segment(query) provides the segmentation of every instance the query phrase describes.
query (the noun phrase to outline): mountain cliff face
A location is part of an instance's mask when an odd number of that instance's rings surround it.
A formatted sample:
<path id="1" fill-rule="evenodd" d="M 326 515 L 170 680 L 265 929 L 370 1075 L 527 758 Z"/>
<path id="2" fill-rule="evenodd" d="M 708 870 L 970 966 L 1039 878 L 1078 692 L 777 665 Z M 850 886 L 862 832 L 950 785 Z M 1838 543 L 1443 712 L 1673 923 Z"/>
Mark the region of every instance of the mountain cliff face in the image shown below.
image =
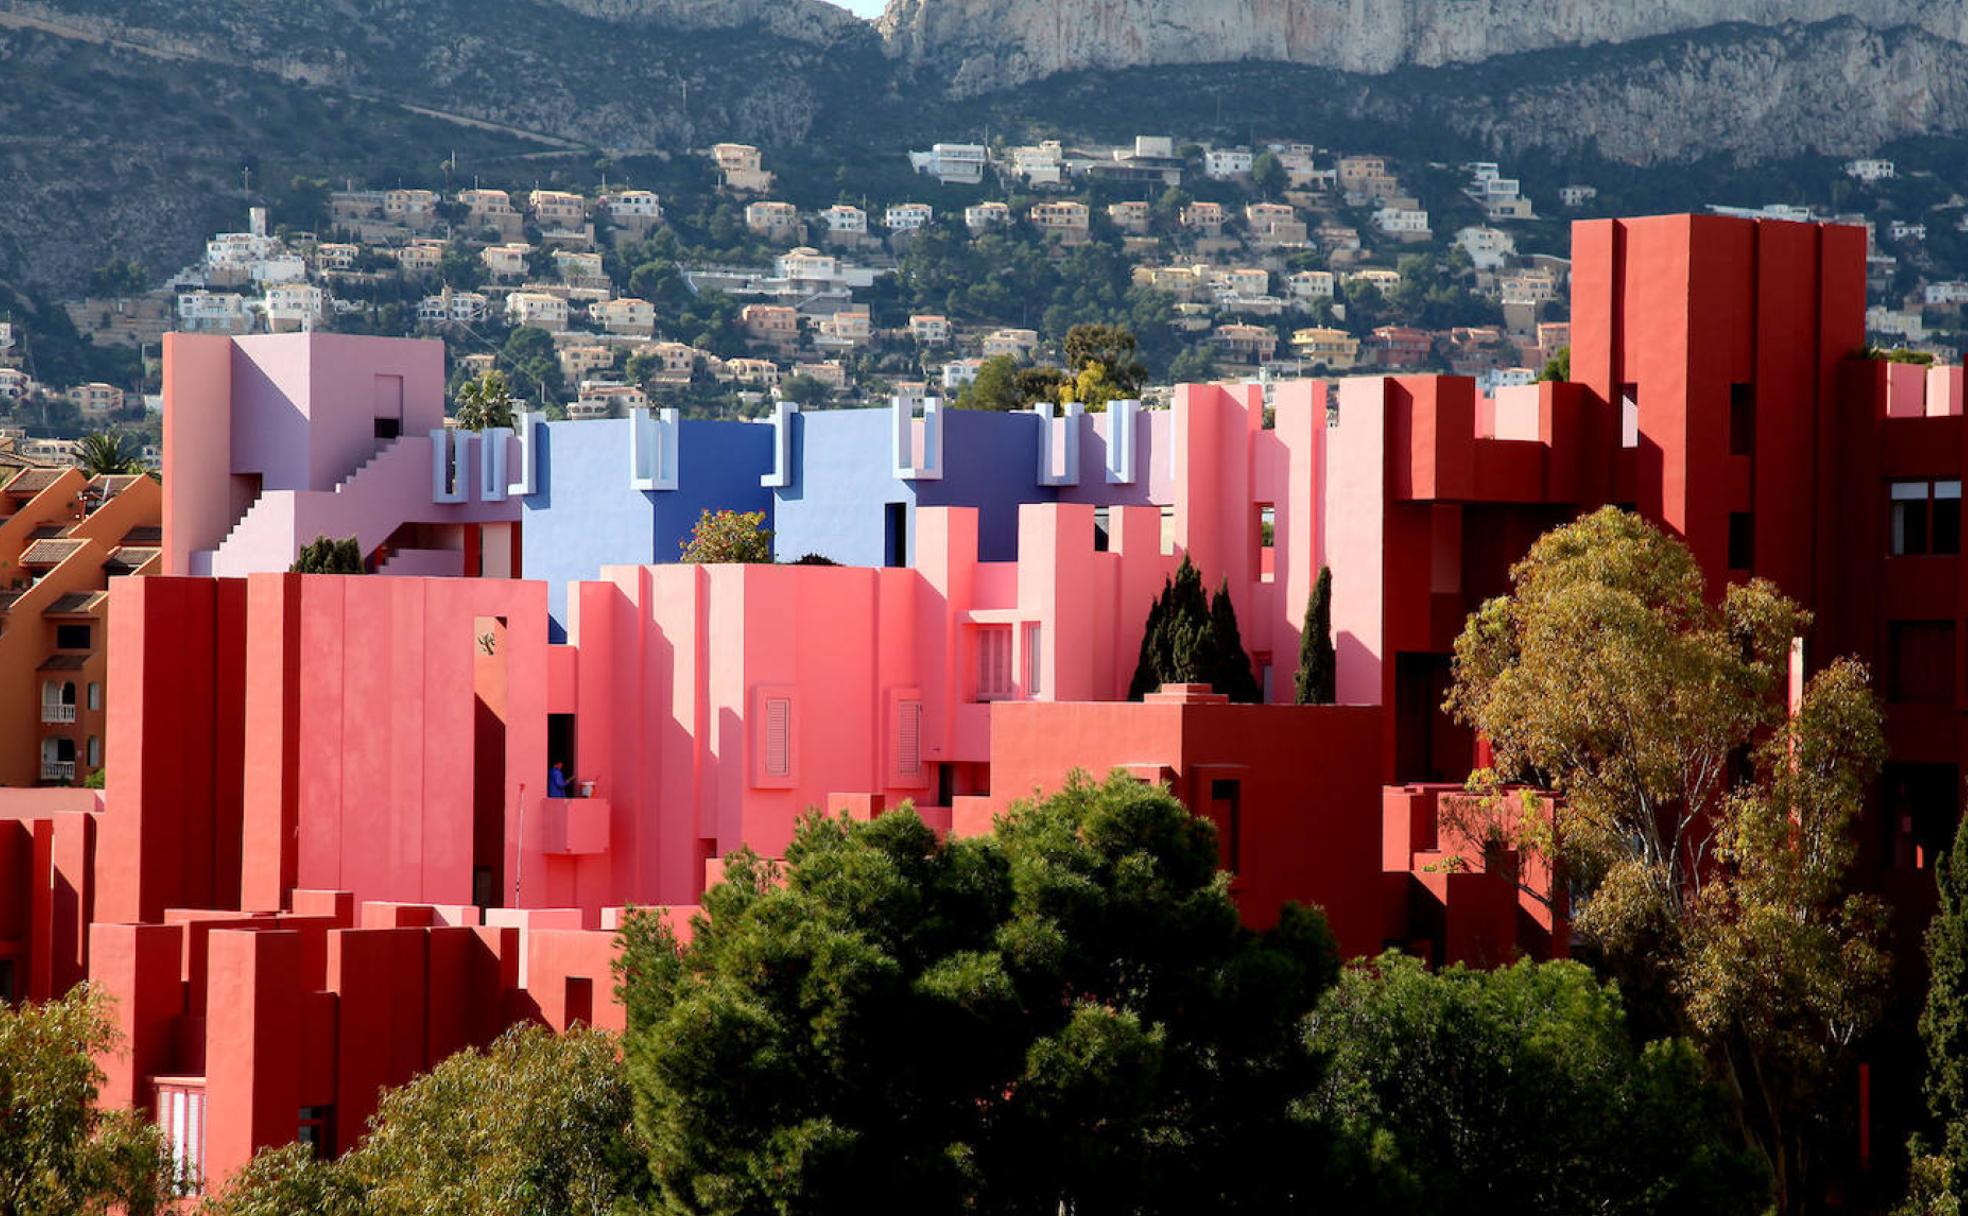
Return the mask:
<path id="1" fill-rule="evenodd" d="M 702 30 L 760 28 L 778 36 L 811 42 L 824 42 L 865 29 L 867 23 L 840 7 L 822 0 L 534 0 L 542 5 L 570 9 L 583 15 L 611 21 Z"/>
<path id="2" fill-rule="evenodd" d="M 1520 52 L 1626 42 L 1731 23 L 1773 26 L 1851 17 L 1879 30 L 1909 27 L 1951 42 L 1968 41 L 1968 0 L 891 0 L 879 25 L 893 53 L 946 77 L 959 94 L 989 91 L 1064 72 L 1164 64 L 1273 60 L 1377 75 L 1399 67 L 1473 63 Z"/>
<path id="3" fill-rule="evenodd" d="M 1713 156 L 1746 164 L 1812 154 L 1842 157 L 1873 154 L 1893 141 L 1910 137 L 1968 131 L 1968 45 L 1906 27 L 1879 31 L 1846 18 L 1813 26 L 1730 27 L 1630 44 L 1613 53 L 1541 52 L 1474 67 L 1409 70 L 1396 77 L 1349 76 L 1350 113 L 1432 126 L 1502 157 L 1537 149 L 1562 157 L 1592 154 L 1634 166 L 1667 166 Z"/>

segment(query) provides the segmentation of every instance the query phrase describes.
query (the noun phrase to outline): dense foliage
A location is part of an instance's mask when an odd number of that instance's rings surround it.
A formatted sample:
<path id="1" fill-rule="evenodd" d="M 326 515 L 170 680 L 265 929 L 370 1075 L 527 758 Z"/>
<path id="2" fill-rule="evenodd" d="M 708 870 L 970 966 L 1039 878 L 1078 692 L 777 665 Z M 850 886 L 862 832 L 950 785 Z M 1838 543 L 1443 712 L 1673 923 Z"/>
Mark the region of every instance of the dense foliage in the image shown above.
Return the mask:
<path id="1" fill-rule="evenodd" d="M 1186 556 L 1150 609 L 1129 698 L 1136 701 L 1168 683 L 1204 684 L 1238 702 L 1258 702 L 1262 692 L 1242 642 L 1226 579 L 1212 598 L 1204 590 L 1200 572 Z"/>
<path id="2" fill-rule="evenodd" d="M 772 561 L 771 531 L 764 528 L 764 511 L 742 512 L 726 509 L 715 511 L 704 509 L 689 538 L 680 542 L 680 562 L 700 564 L 733 563 L 768 563 Z"/>
<path id="3" fill-rule="evenodd" d="M 537 1026 L 522 1025 L 505 1034 L 484 1052 L 459 1052 L 408 1084 L 387 1092 L 360 1145 L 336 1162 L 319 1161 L 300 1144 L 262 1153 L 203 1209 L 208 1216 L 418 1216 L 440 1212 L 458 1216 L 596 1216 L 645 1190 L 645 1171 L 630 1124 L 631 1100 L 613 1035 L 581 1027 L 561 1037 Z"/>
<path id="4" fill-rule="evenodd" d="M 1837 1106 L 1828 1099 L 1857 1038 L 1878 1017 L 1889 976 L 1881 904 L 1850 884 L 1855 820 L 1884 754 L 1880 715 L 1861 664 L 1837 659 L 1810 679 L 1794 712 L 1785 705 L 1792 640 L 1806 633 L 1810 617 L 1764 580 L 1730 585 L 1717 604 L 1707 599 L 1705 575 L 1686 547 L 1630 514 L 1609 508 L 1546 534 L 1511 572 L 1512 592 L 1482 605 L 1457 641 L 1451 710 L 1492 741 L 1497 770 L 1477 779 L 1527 781 L 1561 795 L 1551 816 L 1489 816 L 1501 801 L 1475 798 L 1467 831 L 1548 861 L 1556 889 L 1569 893 L 1577 933 L 1647 1016 L 1694 1036 L 1739 1094 L 1744 1131 L 1767 1157 L 1784 1212 L 1802 1204 Z"/>
<path id="5" fill-rule="evenodd" d="M 480 431 L 496 428 L 512 428 L 515 424 L 514 400 L 507 377 L 497 370 L 487 370 L 463 385 L 455 395 L 454 416 L 459 427 L 467 430 Z"/>
<path id="6" fill-rule="evenodd" d="M 1433 974 L 1416 959 L 1391 953 L 1370 964 L 1350 968 L 1308 1024 L 1309 1038 L 1329 1068 L 1308 1109 L 1331 1124 L 1355 1153 L 1338 1183 L 1350 1209 L 1431 1214 L 1723 1213 L 1751 1216 L 1766 1204 L 1767 1184 L 1756 1156 L 1745 1149 L 1696 1049 L 1683 1038 L 1636 1044 L 1616 990 L 1574 962 L 1521 963 L 1494 971 L 1448 970 Z"/>
<path id="7" fill-rule="evenodd" d="M 291 572 L 319 574 L 366 574 L 365 561 L 358 538 L 352 536 L 341 539 L 319 537 L 303 546 L 290 568 Z"/>
<path id="8" fill-rule="evenodd" d="M 157 1127 L 137 1112 L 101 1110 L 95 1103 L 104 1078 L 96 1058 L 120 1049 L 119 1037 L 100 997 L 84 986 L 55 1001 L 10 1006 L 0 1001 L 0 1216 L 101 1216 L 112 1211 L 141 1216 L 160 1211 L 171 1194 L 170 1160 Z"/>
<path id="9" fill-rule="evenodd" d="M 1910 1201 L 1901 1209 L 1903 1216 L 1959 1216 L 1968 1187 L 1968 819 L 1962 820 L 1951 849 L 1936 859 L 1935 874 L 1939 892 L 1939 907 L 1925 934 L 1930 987 L 1918 1027 L 1927 1057 L 1925 1089 L 1933 1142 L 1917 1135 L 1911 1147 L 1912 1173 Z"/>
<path id="10" fill-rule="evenodd" d="M 656 916 L 635 916 L 625 929 L 620 991 L 630 1019 L 625 1051 L 663 1212 L 1172 1213 L 1312 1210 L 1324 1135 L 1288 1109 L 1316 1077 L 1296 1027 L 1335 975 L 1335 947 L 1319 913 L 1293 908 L 1265 935 L 1242 928 L 1217 863 L 1215 831 L 1165 792 L 1118 775 L 1098 784 L 1079 778 L 1054 797 L 1015 809 L 990 837 L 941 839 L 908 809 L 861 824 L 814 815 L 803 819 L 781 865 L 738 854 L 709 893 L 685 948 Z"/>
<path id="11" fill-rule="evenodd" d="M 137 441 L 121 432 L 94 432 L 83 437 L 79 442 L 76 454 L 76 466 L 89 476 L 139 474 L 145 471 Z"/>
<path id="12" fill-rule="evenodd" d="M 1329 567 L 1322 566 L 1309 596 L 1301 631 L 1300 663 L 1295 679 L 1295 699 L 1297 704 L 1333 704 L 1336 700 L 1336 653 L 1331 634 L 1331 605 L 1332 575 Z"/>

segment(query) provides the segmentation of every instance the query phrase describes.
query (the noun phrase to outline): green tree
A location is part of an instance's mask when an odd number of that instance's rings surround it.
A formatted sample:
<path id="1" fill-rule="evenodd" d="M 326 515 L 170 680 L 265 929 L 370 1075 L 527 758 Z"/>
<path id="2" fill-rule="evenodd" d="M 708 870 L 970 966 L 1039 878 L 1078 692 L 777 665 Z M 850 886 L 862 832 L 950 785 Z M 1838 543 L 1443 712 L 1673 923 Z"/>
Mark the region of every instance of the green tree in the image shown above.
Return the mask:
<path id="1" fill-rule="evenodd" d="M 140 294 L 146 289 L 149 276 L 146 267 L 136 259 L 112 257 L 91 272 L 90 295 L 100 297 L 117 297 Z"/>
<path id="2" fill-rule="evenodd" d="M 367 572 L 365 560 L 358 537 L 351 536 L 340 540 L 324 537 L 319 537 L 303 546 L 290 568 L 290 572 L 317 574 L 363 574 Z"/>
<path id="3" fill-rule="evenodd" d="M 1940 1211 L 1959 1212 L 1961 1196 L 1968 1195 L 1968 818 L 1963 818 L 1951 850 L 1936 858 L 1935 871 L 1940 904 L 1926 931 L 1925 944 L 1929 967 L 1929 990 L 1918 1026 L 1927 1057 L 1925 1092 L 1937 1142 L 1932 1152 L 1917 1138 L 1910 1153 L 1915 1163 L 1916 1201 L 1906 1211 L 1924 1216 L 1939 1216 Z"/>
<path id="4" fill-rule="evenodd" d="M 479 431 L 496 428 L 512 428 L 515 424 L 514 403 L 508 380 L 502 372 L 493 369 L 485 371 L 463 385 L 456 394 L 454 416 L 459 427 L 466 430 Z"/>
<path id="5" fill-rule="evenodd" d="M 1641 1007 L 1699 1041 L 1739 1095 L 1745 1133 L 1770 1163 L 1780 1212 L 1805 1203 L 1816 1146 L 1830 1133 L 1828 1092 L 1857 1038 L 1877 1019 L 1889 973 L 1878 900 L 1852 890 L 1853 824 L 1884 754 L 1879 712 L 1861 664 L 1836 660 L 1811 679 L 1794 714 L 1784 703 L 1791 645 L 1810 618 L 1762 579 L 1727 587 L 1718 604 L 1706 598 L 1707 580 L 1687 548 L 1629 513 L 1608 508 L 1546 534 L 1511 572 L 1512 591 L 1473 613 L 1456 646 L 1450 710 L 1492 741 L 1497 768 L 1476 781 L 1522 780 L 1560 795 L 1549 815 L 1508 818 L 1489 797 L 1473 799 L 1462 830 L 1543 859 L 1573 903 L 1575 930 Z"/>
<path id="6" fill-rule="evenodd" d="M 1568 344 L 1560 348 L 1546 363 L 1540 373 L 1539 380 L 1546 382 L 1567 382 L 1571 379 L 1570 358 L 1570 348 Z"/>
<path id="7" fill-rule="evenodd" d="M 801 820 L 782 864 L 734 854 L 682 946 L 658 917 L 633 916 L 624 928 L 620 991 L 628 1014 L 625 1054 L 663 1211 L 700 1213 L 799 1212 L 1284 1212 L 1310 1210 L 1318 1194 L 1323 1133 L 1289 1113 L 1317 1076 L 1296 1026 L 1334 977 L 1336 951 L 1320 914 L 1292 907 L 1266 935 L 1243 929 L 1218 869 L 1215 832 L 1164 791 L 1117 775 L 1098 785 L 1078 776 L 1059 795 L 1013 809 L 990 836 L 940 838 L 907 807 L 862 824 L 813 814 Z"/>
<path id="8" fill-rule="evenodd" d="M 1336 1191 L 1342 1209 L 1401 1211 L 1436 1216 L 1502 1212 L 1567 1216 L 1576 1213 L 1760 1213 L 1768 1203 L 1768 1176 L 1735 1132 L 1725 1095 L 1710 1081 L 1698 1052 L 1686 1039 L 1665 1039 L 1637 1047 L 1616 990 L 1576 962 L 1521 963 L 1497 971 L 1429 970 L 1417 959 L 1391 953 L 1348 970 L 1306 1025 L 1309 1039 L 1329 1068 L 1307 1105 L 1349 1147 Z"/>
<path id="9" fill-rule="evenodd" d="M 1056 367 L 1041 366 L 1018 369 L 1015 379 L 1020 409 L 1041 401 L 1058 401 L 1062 390 L 1068 385 L 1069 379 L 1064 371 Z"/>
<path id="10" fill-rule="evenodd" d="M 628 283 L 630 295 L 656 304 L 661 302 L 682 286 L 682 280 L 674 264 L 666 261 L 649 261 L 636 266 L 629 276 Z"/>
<path id="11" fill-rule="evenodd" d="M 1022 406 L 1017 381 L 1019 370 L 1015 359 L 999 354 L 983 361 L 974 380 L 962 389 L 953 403 L 953 408 L 1009 412 Z"/>
<path id="12" fill-rule="evenodd" d="M 823 404 L 832 398 L 832 389 L 810 374 L 796 373 L 785 378 L 779 385 L 779 395 L 782 399 L 795 402 L 803 406 L 814 406 Z"/>
<path id="13" fill-rule="evenodd" d="M 1068 375 L 1073 376 L 1075 399 L 1091 410 L 1102 410 L 1111 400 L 1136 398 L 1147 379 L 1146 369 L 1138 358 L 1138 343 L 1135 335 L 1127 326 L 1111 324 L 1080 324 L 1069 328 L 1064 343 Z"/>
<path id="14" fill-rule="evenodd" d="M 511 371 L 522 397 L 546 402 L 559 400 L 565 393 L 564 381 L 552 335 L 542 328 L 522 325 L 511 332 L 501 351 L 500 360 Z"/>
<path id="15" fill-rule="evenodd" d="M 440 278 L 444 285 L 460 291 L 470 291 L 478 289 L 486 281 L 487 273 L 483 261 L 478 257 L 455 247 L 447 247 L 440 260 L 438 271 Z"/>
<path id="16" fill-rule="evenodd" d="M 96 1100 L 105 1077 L 95 1060 L 120 1048 L 119 1036 L 100 998 L 84 985 L 53 1001 L 0 1004 L 0 1216 L 39 1216 L 44 1213 L 100 1216 L 113 1210 L 143 1216 L 162 1210 L 170 1195 L 170 1159 L 157 1126 L 136 1112 L 100 1109 Z"/>
<path id="17" fill-rule="evenodd" d="M 1192 344 L 1183 348 L 1168 365 L 1168 377 L 1171 383 L 1207 383 L 1216 379 L 1216 362 L 1208 347 L 1203 344 Z"/>
<path id="18" fill-rule="evenodd" d="M 1186 555 L 1175 574 L 1169 578 L 1148 615 L 1137 665 L 1128 697 L 1137 701 L 1167 683 L 1202 683 L 1238 702 L 1255 702 L 1262 696 L 1247 653 L 1242 647 L 1226 579 L 1213 602 L 1204 589 L 1200 573 Z"/>
<path id="19" fill-rule="evenodd" d="M 316 1162 L 301 1145 L 263 1152 L 205 1208 L 207 1216 L 280 1216 L 300 1212 L 330 1216 L 419 1216 L 440 1211 L 465 1216 L 583 1216 L 611 1212 L 646 1189 L 646 1167 L 632 1128 L 632 1101 L 615 1036 L 579 1026 L 564 1037 L 530 1024 L 511 1029 L 485 1051 L 461 1051 L 402 1087 L 387 1091 L 360 1144 L 337 1162 Z"/>
<path id="20" fill-rule="evenodd" d="M 369 1216 L 369 1209 L 359 1181 L 337 1163 L 316 1157 L 312 1146 L 295 1143 L 260 1151 L 218 1191 L 208 1196 L 198 1208 L 199 1216 L 293 1216 L 299 1212 L 315 1216 Z"/>
<path id="21" fill-rule="evenodd" d="M 97 432 L 83 436 L 77 448 L 77 467 L 88 476 L 139 474 L 145 471 L 135 438 L 120 432 Z"/>
<path id="22" fill-rule="evenodd" d="M 1331 596 L 1332 578 L 1330 568 L 1322 566 L 1309 596 L 1301 631 L 1301 649 L 1299 666 L 1295 679 L 1295 699 L 1298 704 L 1333 704 L 1336 700 L 1336 653 L 1331 634 Z"/>
<path id="23" fill-rule="evenodd" d="M 701 564 L 732 563 L 768 563 L 772 562 L 771 531 L 764 528 L 765 512 L 712 511 L 705 509 L 694 527 L 692 537 L 680 543 L 681 562 Z"/>
<path id="24" fill-rule="evenodd" d="M 1266 151 L 1254 158 L 1251 169 L 1252 183 L 1264 199 L 1275 200 L 1289 187 L 1289 176 L 1278 156 L 1274 152 Z"/>

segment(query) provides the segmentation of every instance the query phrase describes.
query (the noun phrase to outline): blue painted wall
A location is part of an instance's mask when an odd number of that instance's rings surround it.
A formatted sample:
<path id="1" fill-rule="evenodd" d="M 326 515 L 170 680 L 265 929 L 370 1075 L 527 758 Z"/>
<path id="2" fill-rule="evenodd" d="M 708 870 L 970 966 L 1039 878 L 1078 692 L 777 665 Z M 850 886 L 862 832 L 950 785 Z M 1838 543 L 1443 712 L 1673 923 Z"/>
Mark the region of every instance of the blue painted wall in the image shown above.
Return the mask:
<path id="1" fill-rule="evenodd" d="M 1052 501 L 1057 491 L 1037 484 L 1038 419 L 1034 415 L 945 410 L 942 479 L 907 481 L 894 477 L 891 412 L 884 408 L 802 412 L 793 419 L 794 485 L 775 490 L 775 556 L 787 562 L 812 552 L 850 565 L 883 565 L 888 558 L 889 504 L 900 504 L 907 513 L 907 560 L 913 563 L 916 506 L 967 506 L 979 509 L 980 549 L 983 560 L 1011 560 L 1016 557 L 1017 509 L 1022 503 Z"/>
<path id="2" fill-rule="evenodd" d="M 755 423 L 688 420 L 680 422 L 677 491 L 640 491 L 630 485 L 630 422 L 624 419 L 553 422 L 541 427 L 536 493 L 522 500 L 522 571 L 525 577 L 548 581 L 553 640 L 563 640 L 567 583 L 596 578 L 603 565 L 673 562 L 703 510 L 765 511 L 771 527 L 772 493 L 759 484 L 772 464 L 772 427 Z"/>
<path id="3" fill-rule="evenodd" d="M 879 566 L 885 564 L 886 503 L 903 503 L 913 515 L 915 484 L 893 478 L 889 411 L 885 408 L 804 412 L 792 416 L 792 485 L 774 489 L 774 556 L 785 562 L 813 553 L 846 565 Z"/>

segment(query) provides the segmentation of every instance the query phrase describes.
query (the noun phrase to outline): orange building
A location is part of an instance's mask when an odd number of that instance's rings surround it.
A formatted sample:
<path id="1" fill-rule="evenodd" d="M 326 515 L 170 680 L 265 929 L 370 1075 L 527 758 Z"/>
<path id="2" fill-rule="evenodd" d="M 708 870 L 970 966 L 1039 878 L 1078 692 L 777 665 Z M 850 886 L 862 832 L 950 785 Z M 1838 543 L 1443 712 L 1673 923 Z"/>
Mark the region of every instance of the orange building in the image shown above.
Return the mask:
<path id="1" fill-rule="evenodd" d="M 102 767 L 105 735 L 106 625 L 107 580 L 114 575 L 152 573 L 161 554 L 161 486 L 144 475 L 88 476 L 78 469 L 20 469 L 0 489 L 0 786 L 77 784 Z"/>

